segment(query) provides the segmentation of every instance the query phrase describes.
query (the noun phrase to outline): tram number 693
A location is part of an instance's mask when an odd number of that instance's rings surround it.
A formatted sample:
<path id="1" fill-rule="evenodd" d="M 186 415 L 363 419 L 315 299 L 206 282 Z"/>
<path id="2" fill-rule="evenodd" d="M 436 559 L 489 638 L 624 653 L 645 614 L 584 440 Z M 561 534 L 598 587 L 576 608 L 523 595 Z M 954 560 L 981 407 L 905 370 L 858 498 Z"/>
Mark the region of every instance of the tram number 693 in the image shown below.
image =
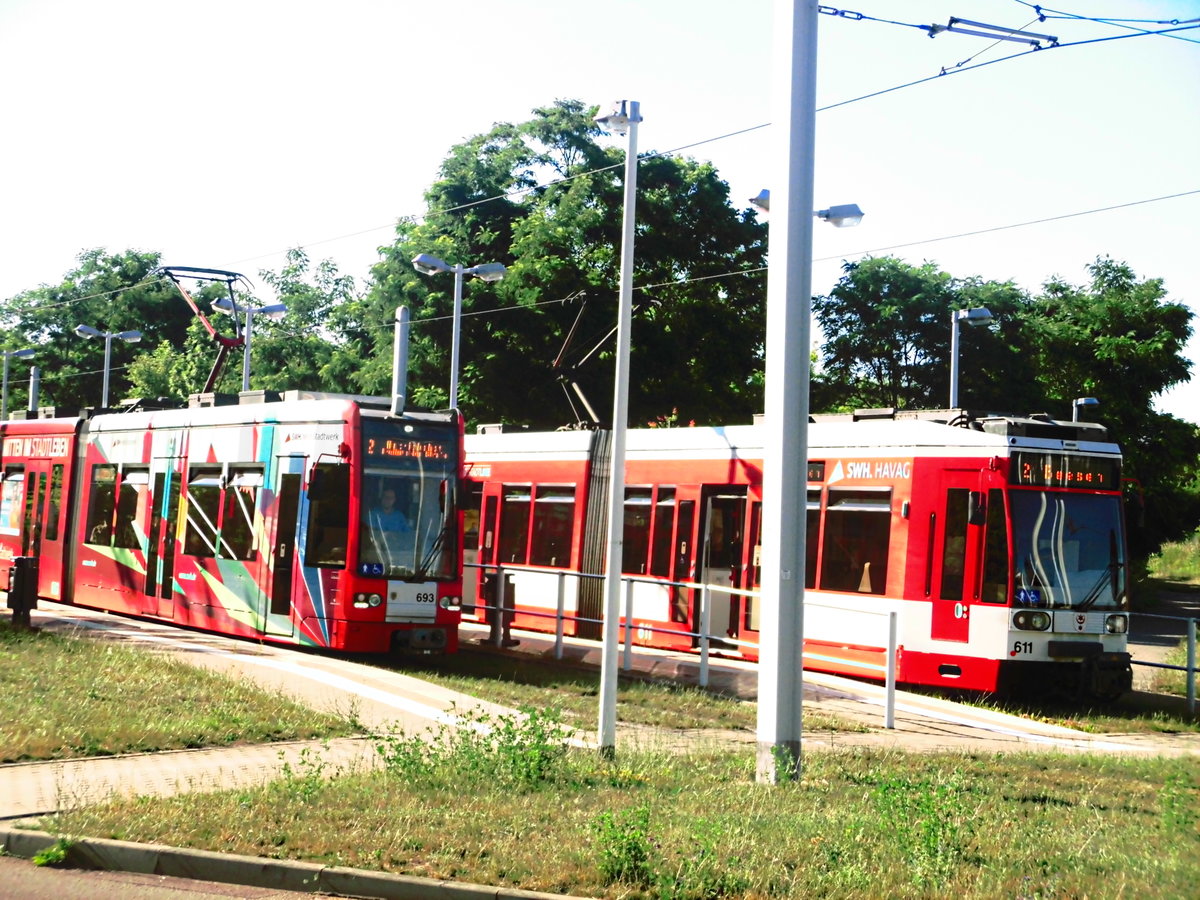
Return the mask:
<path id="1" fill-rule="evenodd" d="M 1033 642 L 1029 641 L 1015 641 L 1013 647 L 1012 653 L 1014 656 L 1022 653 L 1029 654 L 1033 653 Z"/>
<path id="2" fill-rule="evenodd" d="M 436 603 L 436 592 L 427 591 L 425 592 L 417 592 L 415 595 L 415 601 L 419 603 Z"/>

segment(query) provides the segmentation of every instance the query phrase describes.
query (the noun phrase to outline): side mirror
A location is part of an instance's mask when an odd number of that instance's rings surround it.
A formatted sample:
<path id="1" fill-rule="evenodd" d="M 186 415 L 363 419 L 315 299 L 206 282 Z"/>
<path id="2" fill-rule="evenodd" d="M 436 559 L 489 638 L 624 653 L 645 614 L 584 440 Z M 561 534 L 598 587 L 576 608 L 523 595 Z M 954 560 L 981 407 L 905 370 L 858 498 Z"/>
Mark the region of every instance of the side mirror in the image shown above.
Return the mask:
<path id="1" fill-rule="evenodd" d="M 324 499 L 325 487 L 324 471 L 314 464 L 310 474 L 308 490 L 308 494 L 310 502 L 318 502 Z"/>
<path id="2" fill-rule="evenodd" d="M 972 491 L 969 493 L 968 506 L 968 523 L 972 525 L 985 525 L 987 520 L 987 504 L 983 493 L 979 491 Z"/>

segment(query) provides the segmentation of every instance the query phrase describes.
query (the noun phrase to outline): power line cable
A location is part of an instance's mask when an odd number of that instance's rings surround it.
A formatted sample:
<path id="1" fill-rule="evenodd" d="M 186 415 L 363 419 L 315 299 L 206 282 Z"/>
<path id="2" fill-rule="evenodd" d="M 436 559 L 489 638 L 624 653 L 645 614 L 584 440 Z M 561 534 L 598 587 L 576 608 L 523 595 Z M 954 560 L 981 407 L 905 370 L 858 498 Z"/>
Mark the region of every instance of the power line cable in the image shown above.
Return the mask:
<path id="1" fill-rule="evenodd" d="M 1142 33 L 1151 33 L 1144 29 L 1136 28 L 1135 25 L 1180 25 L 1200 22 L 1200 18 L 1195 18 L 1183 20 L 1177 19 L 1162 20 L 1119 18 L 1095 17 L 1058 10 L 1055 10 L 1022 0 L 1013 1 L 1038 13 L 1038 21 L 1045 21 L 1052 19 L 1083 21 L 1123 28 Z M 1200 41 L 1174 34 L 1163 34 L 1164 36 L 1191 43 L 1200 43 Z"/>

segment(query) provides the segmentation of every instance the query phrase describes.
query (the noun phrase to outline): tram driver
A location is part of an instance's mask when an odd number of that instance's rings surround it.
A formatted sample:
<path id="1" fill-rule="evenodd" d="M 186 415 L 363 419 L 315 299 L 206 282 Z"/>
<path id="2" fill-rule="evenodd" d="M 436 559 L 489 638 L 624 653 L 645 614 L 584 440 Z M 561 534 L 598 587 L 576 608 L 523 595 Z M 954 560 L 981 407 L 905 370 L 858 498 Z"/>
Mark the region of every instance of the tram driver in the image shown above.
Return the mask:
<path id="1" fill-rule="evenodd" d="M 402 569 L 411 571 L 415 565 L 414 531 L 409 518 L 398 504 L 397 491 L 385 483 L 380 489 L 375 504 L 366 511 L 364 525 L 369 539 L 365 543 L 365 551 L 376 557 L 375 561 L 382 562 L 390 569 Z"/>

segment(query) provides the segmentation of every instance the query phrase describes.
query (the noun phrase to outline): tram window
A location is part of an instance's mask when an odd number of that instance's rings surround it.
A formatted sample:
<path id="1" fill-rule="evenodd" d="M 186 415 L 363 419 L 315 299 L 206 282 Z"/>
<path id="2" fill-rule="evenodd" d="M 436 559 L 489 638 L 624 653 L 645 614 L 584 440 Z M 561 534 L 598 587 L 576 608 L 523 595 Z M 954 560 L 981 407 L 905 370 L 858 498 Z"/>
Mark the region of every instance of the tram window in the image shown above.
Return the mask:
<path id="1" fill-rule="evenodd" d="M 692 569 L 693 533 L 695 521 L 695 500 L 682 500 L 678 505 L 678 525 L 676 531 L 674 581 L 693 581 Z M 688 589 L 671 587 L 671 617 L 673 622 L 687 622 L 689 618 L 688 601 Z"/>
<path id="2" fill-rule="evenodd" d="M 464 508 L 464 550 L 476 550 L 479 546 L 479 531 L 483 489 L 482 481 L 468 480 L 466 484 L 466 494 Z"/>
<path id="3" fill-rule="evenodd" d="M 232 469 L 224 498 L 224 507 L 221 522 L 221 557 L 244 560 L 252 558 L 254 547 L 254 520 L 258 491 L 264 481 L 261 471 L 243 469 Z"/>
<path id="4" fill-rule="evenodd" d="M 116 520 L 113 542 L 113 546 L 125 548 L 137 548 L 139 544 L 135 524 L 140 500 L 148 490 L 149 474 L 147 469 L 123 471 L 117 491 Z"/>
<path id="5" fill-rule="evenodd" d="M 25 475 L 23 466 L 10 466 L 5 469 L 2 490 L 0 494 L 0 533 L 14 536 L 20 534 L 20 529 Z"/>
<path id="6" fill-rule="evenodd" d="M 885 593 L 891 518 L 890 513 L 890 491 L 876 491 L 829 488 L 819 587 L 824 590 L 880 594 Z"/>
<path id="7" fill-rule="evenodd" d="M 1009 583 L 1008 562 L 1010 557 L 1006 518 L 1002 490 L 989 490 L 986 530 L 984 576 L 982 598 L 983 602 L 998 603 L 1006 603 Z"/>
<path id="8" fill-rule="evenodd" d="M 821 496 L 819 490 L 808 490 L 807 495 L 806 528 L 806 542 L 805 549 L 806 561 L 805 586 L 807 590 L 816 588 L 817 576 L 818 555 L 821 533 L 821 523 L 820 506 Z"/>
<path id="9" fill-rule="evenodd" d="M 670 568 L 675 507 L 675 489 L 659 487 L 658 496 L 654 509 L 654 517 L 651 549 L 650 574 L 660 577 L 669 577 Z"/>
<path id="10" fill-rule="evenodd" d="M 305 561 L 307 565 L 322 566 L 345 566 L 347 558 L 347 538 L 349 531 L 349 500 L 350 468 L 343 463 L 332 463 L 326 462 L 315 465 L 310 479 L 309 508 Z M 319 484 L 319 490 L 312 489 Z"/>
<path id="11" fill-rule="evenodd" d="M 531 511 L 531 487 L 505 487 L 503 491 L 500 530 L 499 561 L 505 564 L 525 564 L 527 560 L 527 550 L 528 534 Z"/>
<path id="12" fill-rule="evenodd" d="M 63 486 L 64 464 L 55 464 L 52 468 L 49 501 L 47 513 L 46 540 L 57 541 L 59 537 L 59 524 Z"/>
<path id="13" fill-rule="evenodd" d="M 969 518 L 969 490 L 962 488 L 952 488 L 947 491 L 946 515 L 945 520 L 940 597 L 946 600 L 961 600 L 963 596 L 968 522 Z"/>
<path id="14" fill-rule="evenodd" d="M 533 565 L 565 567 L 570 564 L 575 505 L 575 490 L 573 486 L 539 487 L 533 509 L 533 530 L 529 562 Z"/>
<path id="15" fill-rule="evenodd" d="M 625 574 L 645 574 L 646 565 L 650 542 L 650 518 L 652 498 L 652 488 L 635 487 L 626 489 L 624 509 L 622 567 Z"/>
<path id="16" fill-rule="evenodd" d="M 113 521 L 116 497 L 116 465 L 93 465 L 89 488 L 88 515 L 85 531 L 87 536 L 86 543 L 107 546 L 111 544 L 113 533 Z"/>
<path id="17" fill-rule="evenodd" d="M 184 553 L 191 556 L 216 557 L 217 534 L 221 501 L 221 470 L 207 469 L 193 469 L 190 473 L 187 488 L 187 505 Z"/>

